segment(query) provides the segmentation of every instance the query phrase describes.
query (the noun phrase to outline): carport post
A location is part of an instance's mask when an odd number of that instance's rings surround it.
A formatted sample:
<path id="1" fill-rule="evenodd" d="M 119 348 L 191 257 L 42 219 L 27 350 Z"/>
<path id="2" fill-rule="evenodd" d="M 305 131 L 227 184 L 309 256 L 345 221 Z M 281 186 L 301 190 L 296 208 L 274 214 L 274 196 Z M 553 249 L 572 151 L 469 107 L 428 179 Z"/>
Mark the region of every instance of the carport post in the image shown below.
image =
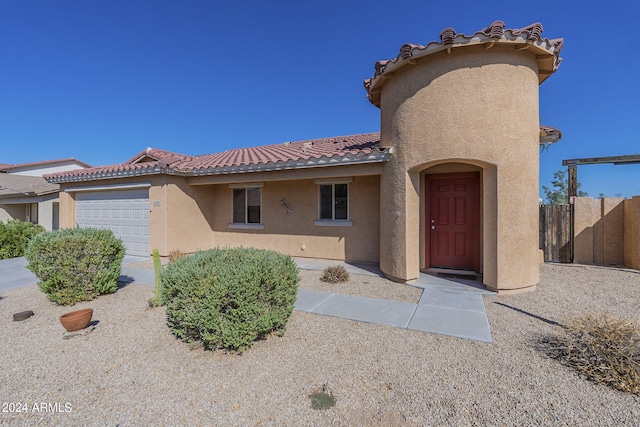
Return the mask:
<path id="1" fill-rule="evenodd" d="M 569 201 L 573 197 L 577 197 L 577 164 L 573 163 L 568 163 L 568 195 Z"/>

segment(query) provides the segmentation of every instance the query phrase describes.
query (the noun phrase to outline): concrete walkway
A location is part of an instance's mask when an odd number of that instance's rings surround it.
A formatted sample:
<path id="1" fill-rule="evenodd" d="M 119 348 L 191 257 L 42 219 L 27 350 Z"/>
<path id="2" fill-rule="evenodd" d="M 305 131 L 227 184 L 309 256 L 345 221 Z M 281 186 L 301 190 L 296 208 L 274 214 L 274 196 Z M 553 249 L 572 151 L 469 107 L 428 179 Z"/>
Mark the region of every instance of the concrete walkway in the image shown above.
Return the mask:
<path id="1" fill-rule="evenodd" d="M 358 321 L 382 324 L 414 330 L 451 336 L 490 343 L 492 341 L 490 328 L 482 296 L 494 294 L 472 280 L 462 279 L 449 280 L 422 273 L 417 282 L 410 285 L 424 289 L 421 300 L 416 304 L 322 292 L 303 289 L 299 290 L 295 309 L 316 314 L 333 316 Z M 351 274 L 382 275 L 376 265 L 352 264 L 335 261 L 294 258 L 300 269 L 322 270 L 330 265 L 343 265 Z"/>
<path id="2" fill-rule="evenodd" d="M 299 289 L 295 309 L 316 314 L 344 318 L 357 321 L 382 324 L 414 330 L 451 336 L 491 343 L 491 334 L 482 296 L 494 294 L 471 280 L 459 279 L 449 280 L 422 273 L 417 282 L 410 285 L 424 289 L 421 300 L 416 304 Z M 38 280 L 35 275 L 25 268 L 27 263 L 23 257 L 0 261 L 0 291 L 37 284 Z M 136 283 L 151 286 L 155 284 L 154 270 L 148 268 L 149 257 L 124 256 L 120 280 L 124 283 Z M 352 274 L 382 276 L 378 266 L 373 264 L 353 264 L 336 261 L 299 258 L 293 258 L 300 269 L 321 270 L 331 265 L 342 265 Z"/>

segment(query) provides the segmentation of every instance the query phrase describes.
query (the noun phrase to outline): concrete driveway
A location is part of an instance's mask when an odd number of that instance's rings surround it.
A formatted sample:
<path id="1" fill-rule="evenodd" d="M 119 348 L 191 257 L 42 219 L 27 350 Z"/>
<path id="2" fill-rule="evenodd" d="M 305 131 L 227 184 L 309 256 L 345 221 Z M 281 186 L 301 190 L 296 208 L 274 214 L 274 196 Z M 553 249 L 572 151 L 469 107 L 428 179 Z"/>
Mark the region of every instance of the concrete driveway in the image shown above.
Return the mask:
<path id="1" fill-rule="evenodd" d="M 8 290 L 38 284 L 38 278 L 30 271 L 26 267 L 28 261 L 23 257 L 0 260 L 0 292 Z M 127 255 L 123 260 L 121 272 L 120 282 L 129 283 L 135 282 L 141 284 L 153 286 L 155 282 L 155 274 L 153 270 L 136 266 L 149 260 L 149 257 L 136 257 Z"/>
<path id="2" fill-rule="evenodd" d="M 24 257 L 0 260 L 0 292 L 12 289 L 36 284 L 38 281 L 37 277 L 30 271 L 26 268 L 27 262 Z"/>

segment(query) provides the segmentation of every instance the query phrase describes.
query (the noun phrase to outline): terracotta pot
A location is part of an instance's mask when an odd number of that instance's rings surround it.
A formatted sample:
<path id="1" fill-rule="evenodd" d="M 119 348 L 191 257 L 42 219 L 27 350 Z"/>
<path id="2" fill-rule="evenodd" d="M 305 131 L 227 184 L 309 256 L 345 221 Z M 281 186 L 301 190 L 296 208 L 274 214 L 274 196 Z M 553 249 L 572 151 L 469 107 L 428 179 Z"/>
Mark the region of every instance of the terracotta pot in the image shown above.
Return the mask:
<path id="1" fill-rule="evenodd" d="M 63 326 L 67 331 L 71 332 L 83 329 L 88 327 L 92 317 L 93 312 L 93 308 L 86 308 L 67 313 L 61 316 L 60 317 L 60 321 Z"/>

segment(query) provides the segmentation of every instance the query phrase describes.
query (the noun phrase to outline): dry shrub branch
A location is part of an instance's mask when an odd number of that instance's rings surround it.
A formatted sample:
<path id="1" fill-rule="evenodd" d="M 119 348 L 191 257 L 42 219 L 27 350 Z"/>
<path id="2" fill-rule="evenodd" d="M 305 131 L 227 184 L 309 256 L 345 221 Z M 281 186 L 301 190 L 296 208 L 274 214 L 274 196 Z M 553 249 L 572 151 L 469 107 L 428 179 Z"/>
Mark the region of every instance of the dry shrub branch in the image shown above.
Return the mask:
<path id="1" fill-rule="evenodd" d="M 622 391 L 640 395 L 640 328 L 634 322 L 617 318 L 607 313 L 601 314 L 589 314 L 571 319 L 561 330 L 557 337 L 546 341 L 545 345 L 552 355 L 563 363 L 579 371 L 591 380 L 608 385 Z"/>
<path id="2" fill-rule="evenodd" d="M 339 265 L 331 266 L 325 268 L 321 280 L 325 282 L 332 283 L 340 283 L 349 281 L 350 276 L 347 270 L 343 266 Z"/>

